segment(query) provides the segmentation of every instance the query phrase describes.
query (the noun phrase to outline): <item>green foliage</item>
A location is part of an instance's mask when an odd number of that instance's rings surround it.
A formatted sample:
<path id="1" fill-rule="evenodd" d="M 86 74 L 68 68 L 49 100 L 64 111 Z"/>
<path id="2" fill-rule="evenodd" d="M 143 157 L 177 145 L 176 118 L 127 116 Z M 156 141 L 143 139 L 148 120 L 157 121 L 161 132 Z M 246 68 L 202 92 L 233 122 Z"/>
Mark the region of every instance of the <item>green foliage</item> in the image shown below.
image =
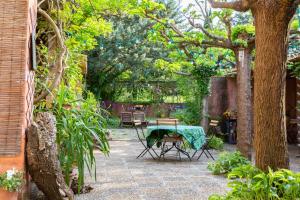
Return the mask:
<path id="1" fill-rule="evenodd" d="M 181 68 L 184 62 L 179 62 L 172 57 L 173 49 L 166 49 L 164 45 L 168 45 L 162 38 L 158 39 L 159 35 L 154 29 L 160 29 L 160 24 L 153 24 L 150 20 L 135 16 L 118 16 L 110 18 L 114 30 L 110 35 L 98 37 L 98 41 L 99 45 L 94 50 L 89 52 L 89 71 L 87 79 L 89 89 L 95 94 L 98 99 L 118 101 L 134 102 L 138 101 L 159 103 L 172 96 L 178 95 L 176 87 L 176 74 Z M 154 11 L 163 16 L 168 16 L 172 21 L 179 22 L 183 20 L 179 15 L 177 2 L 173 0 L 163 0 L 164 5 L 151 1 L 141 1 L 139 6 L 140 14 L 144 12 L 143 7 Z"/>
<path id="2" fill-rule="evenodd" d="M 59 159 L 65 175 L 66 181 L 68 184 L 70 177 L 70 173 L 75 166 L 78 166 L 79 178 L 79 188 L 84 184 L 84 169 L 85 165 L 91 174 L 93 166 L 95 170 L 95 159 L 93 151 L 95 147 L 97 148 L 107 155 L 109 148 L 106 136 L 103 122 L 104 120 L 100 113 L 100 111 L 97 107 L 97 102 L 92 94 L 88 93 L 86 99 L 80 99 L 76 101 L 73 101 L 74 98 L 70 95 L 70 91 L 66 87 L 62 85 L 59 90 L 53 106 L 52 110 L 56 117 L 57 121 L 57 142 L 59 149 Z"/>
<path id="3" fill-rule="evenodd" d="M 291 26 L 291 30 L 298 30 L 300 26 L 299 25 L 299 21 L 300 20 L 296 19 L 294 21 L 293 19 Z"/>
<path id="4" fill-rule="evenodd" d="M 21 187 L 23 183 L 24 174 L 21 172 L 14 169 L 13 170 L 9 170 L 2 174 L 0 174 L 0 188 L 2 188 L 10 192 L 20 192 L 21 188 Z"/>
<path id="5" fill-rule="evenodd" d="M 145 9 L 146 9 L 151 12 L 154 11 L 158 11 L 165 10 L 165 6 L 163 4 L 156 2 L 152 0 L 141 0 L 138 5 L 140 5 L 137 8 L 132 10 L 131 13 L 132 14 L 136 14 L 143 15 L 145 11 Z"/>
<path id="6" fill-rule="evenodd" d="M 300 62 L 297 62 L 293 63 L 288 63 L 287 66 L 290 71 L 291 69 L 292 74 L 297 77 L 299 78 L 300 76 Z"/>
<path id="7" fill-rule="evenodd" d="M 246 39 L 250 37 L 254 37 L 255 35 L 255 27 L 253 25 L 249 25 L 250 24 L 246 25 L 238 25 L 233 27 L 232 30 L 232 40 L 236 43 L 241 44 L 243 46 L 247 45 L 247 42 L 243 40 Z"/>
<path id="8" fill-rule="evenodd" d="M 95 168 L 95 158 L 93 152 L 95 147 L 99 148 L 104 154 L 108 153 L 109 148 L 105 134 L 105 120 L 102 116 L 97 104 L 95 97 L 89 92 L 84 90 L 85 86 L 82 73 L 82 69 L 84 61 L 82 53 L 93 49 L 97 44 L 96 36 L 108 36 L 112 31 L 112 23 L 108 20 L 111 15 L 119 15 L 128 13 L 137 6 L 137 0 L 83 0 L 69 1 L 63 0 L 58 3 L 51 1 L 45 1 L 43 7 L 60 29 L 64 43 L 67 48 L 67 55 L 64 59 L 63 77 L 61 81 L 60 86 L 51 92 L 52 98 L 39 102 L 36 106 L 35 112 L 44 111 L 49 111 L 54 113 L 57 119 L 57 141 L 59 153 L 59 159 L 62 166 L 67 183 L 69 183 L 70 173 L 74 168 L 78 168 L 79 176 L 79 188 L 84 184 L 84 168 L 87 167 L 90 172 Z M 50 83 L 53 78 L 55 70 L 53 66 L 57 63 L 57 53 L 59 50 L 52 46 L 56 38 L 51 34 L 52 28 L 45 22 L 43 18 L 39 18 L 37 38 L 38 60 L 39 65 L 36 78 L 36 95 L 40 94 L 43 90 L 48 90 Z"/>
<path id="9" fill-rule="evenodd" d="M 294 200 L 299 199 L 300 195 L 300 173 L 295 173 L 289 170 L 283 169 L 274 172 L 270 168 L 268 172 L 263 172 L 255 167 L 251 165 L 246 165 L 233 169 L 232 172 L 227 176 L 231 179 L 235 179 L 228 183 L 228 185 L 232 190 L 225 195 L 226 196 L 214 195 L 209 198 L 211 200 L 227 200 L 236 199 L 259 200 Z"/>
<path id="10" fill-rule="evenodd" d="M 117 100 L 121 96 L 128 96 L 121 101 L 132 100 L 138 100 L 139 94 L 152 98 L 155 88 L 150 88 L 147 81 L 164 80 L 164 72 L 155 67 L 156 60 L 168 57 L 167 56 L 168 52 L 163 49 L 161 44 L 157 43 L 149 42 L 147 38 L 147 34 L 150 26 L 150 22 L 141 18 L 124 16 L 111 18 L 114 30 L 109 36 L 102 36 L 97 39 L 99 44 L 94 50 L 89 52 L 89 60 L 88 75 L 87 79 L 88 83 L 88 88 L 99 98 L 106 100 Z"/>
<path id="11" fill-rule="evenodd" d="M 120 118 L 116 117 L 109 117 L 106 119 L 108 128 L 118 128 L 120 125 Z"/>
<path id="12" fill-rule="evenodd" d="M 189 125 L 198 125 L 199 123 L 199 119 L 200 119 L 198 114 L 195 115 L 192 111 L 191 113 L 188 109 L 181 109 L 176 111 L 172 113 L 171 112 L 171 117 L 178 119 L 178 120 L 184 124 Z"/>
<path id="13" fill-rule="evenodd" d="M 224 143 L 222 139 L 216 136 L 212 136 L 212 137 L 209 142 L 208 145 L 209 148 L 218 150 L 222 150 L 224 146 Z"/>
<path id="14" fill-rule="evenodd" d="M 224 152 L 220 154 L 218 158 L 214 163 L 210 163 L 208 164 L 208 168 L 212 173 L 216 175 L 221 174 L 225 174 L 232 171 L 235 168 L 243 165 L 250 164 L 250 161 L 241 155 L 241 153 L 237 151 L 233 152 Z"/>
<path id="15" fill-rule="evenodd" d="M 66 39 L 65 43 L 69 49 L 75 52 L 80 52 L 88 50 L 92 50 L 97 44 L 96 36 L 103 35 L 107 35 L 112 32 L 112 27 L 106 16 L 113 15 L 119 15 L 121 10 L 123 14 L 124 13 L 128 13 L 135 8 L 137 4 L 135 0 L 76 0 L 76 2 L 72 1 L 65 1 L 63 5 L 63 9 L 58 13 L 58 17 L 64 22 L 64 30 L 66 34 Z"/>

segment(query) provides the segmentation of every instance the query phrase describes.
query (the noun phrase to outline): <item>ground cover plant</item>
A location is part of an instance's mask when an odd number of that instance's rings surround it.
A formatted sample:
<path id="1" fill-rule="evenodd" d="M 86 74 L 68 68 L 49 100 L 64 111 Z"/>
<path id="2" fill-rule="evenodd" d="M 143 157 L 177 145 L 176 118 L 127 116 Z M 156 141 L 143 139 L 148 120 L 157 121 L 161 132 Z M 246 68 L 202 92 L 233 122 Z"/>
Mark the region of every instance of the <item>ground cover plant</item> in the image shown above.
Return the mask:
<path id="1" fill-rule="evenodd" d="M 232 190 L 223 196 L 221 195 L 212 195 L 208 200 L 230 200 L 234 199 L 257 200 L 296 200 L 300 198 L 300 173 L 295 173 L 291 171 L 286 169 L 282 169 L 275 171 L 269 168 L 267 172 L 264 172 L 253 166 L 248 164 L 235 168 L 227 175 L 230 180 L 228 187 Z"/>
<path id="2" fill-rule="evenodd" d="M 224 143 L 222 139 L 216 136 L 211 136 L 213 137 L 209 140 L 208 147 L 212 149 L 218 150 L 222 150 L 224 146 Z"/>
<path id="3" fill-rule="evenodd" d="M 225 174 L 229 173 L 230 172 L 235 168 L 246 164 L 250 164 L 250 161 L 243 156 L 242 156 L 240 152 L 237 151 L 233 152 L 221 152 L 218 158 L 215 162 L 211 163 L 208 164 L 208 168 L 214 175 Z"/>

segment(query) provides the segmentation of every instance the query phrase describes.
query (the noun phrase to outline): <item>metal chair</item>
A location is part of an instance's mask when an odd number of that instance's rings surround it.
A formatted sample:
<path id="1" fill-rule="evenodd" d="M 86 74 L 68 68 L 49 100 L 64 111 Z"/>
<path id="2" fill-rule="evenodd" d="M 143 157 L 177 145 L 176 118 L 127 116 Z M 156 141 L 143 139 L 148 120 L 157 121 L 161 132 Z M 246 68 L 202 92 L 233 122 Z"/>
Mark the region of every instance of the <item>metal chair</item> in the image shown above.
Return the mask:
<path id="1" fill-rule="evenodd" d="M 214 135 L 210 135 L 212 136 L 206 137 L 206 141 L 203 145 L 200 150 L 201 150 L 201 152 L 197 159 L 198 161 L 202 155 L 203 155 L 204 153 L 207 158 L 211 157 L 214 161 L 215 160 L 210 151 L 209 144 L 212 139 Z M 196 154 L 199 151 L 195 151 L 192 157 L 193 158 Z"/>
<path id="2" fill-rule="evenodd" d="M 137 156 L 137 159 L 146 155 L 146 153 L 149 153 L 151 157 L 155 160 L 155 156 L 153 156 L 153 154 L 149 151 L 152 150 L 153 152 L 157 157 L 158 158 L 159 156 L 158 155 L 152 147 L 148 147 L 144 140 L 145 139 L 145 135 L 143 129 L 142 122 L 139 120 L 133 120 L 133 125 L 136 131 L 138 139 L 142 144 L 144 146 L 144 150 Z M 140 127 L 140 132 L 139 130 Z"/>
<path id="3" fill-rule="evenodd" d="M 133 124 L 133 116 L 131 112 L 121 112 L 120 115 L 121 113 L 120 127 L 127 126 L 132 126 Z"/>
<path id="4" fill-rule="evenodd" d="M 227 133 L 223 133 L 220 126 L 220 122 L 217 120 L 211 120 L 209 124 L 208 133 L 215 135 L 223 136 L 227 136 L 229 134 Z"/>
<path id="5" fill-rule="evenodd" d="M 160 155 L 160 159 L 162 156 L 164 159 L 165 154 L 174 148 L 176 149 L 179 157 L 181 161 L 181 158 L 180 153 L 184 154 L 185 155 L 191 160 L 191 159 L 188 153 L 181 149 L 180 147 L 183 141 L 183 140 L 182 136 L 178 135 L 177 126 L 179 121 L 177 120 L 179 119 L 171 119 L 167 118 L 169 119 L 158 119 L 156 120 L 157 126 L 162 125 L 170 125 L 175 126 L 175 132 L 170 135 L 169 134 L 165 135 L 162 141 L 162 150 Z M 168 148 L 167 143 L 171 143 L 172 144 L 170 148 Z M 158 129 L 159 131 L 159 126 Z"/>

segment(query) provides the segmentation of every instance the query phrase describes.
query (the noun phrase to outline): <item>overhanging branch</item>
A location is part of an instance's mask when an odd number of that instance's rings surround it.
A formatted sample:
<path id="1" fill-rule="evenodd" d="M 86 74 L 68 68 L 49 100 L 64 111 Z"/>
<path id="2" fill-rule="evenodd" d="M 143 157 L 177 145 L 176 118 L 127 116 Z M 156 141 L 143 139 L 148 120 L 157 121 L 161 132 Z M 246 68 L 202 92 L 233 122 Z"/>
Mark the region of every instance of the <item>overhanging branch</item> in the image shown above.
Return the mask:
<path id="1" fill-rule="evenodd" d="M 238 11 L 244 12 L 250 9 L 250 5 L 251 6 L 248 0 L 241 0 L 230 2 L 221 2 L 212 0 L 208 0 L 213 8 L 225 8 L 232 9 Z"/>

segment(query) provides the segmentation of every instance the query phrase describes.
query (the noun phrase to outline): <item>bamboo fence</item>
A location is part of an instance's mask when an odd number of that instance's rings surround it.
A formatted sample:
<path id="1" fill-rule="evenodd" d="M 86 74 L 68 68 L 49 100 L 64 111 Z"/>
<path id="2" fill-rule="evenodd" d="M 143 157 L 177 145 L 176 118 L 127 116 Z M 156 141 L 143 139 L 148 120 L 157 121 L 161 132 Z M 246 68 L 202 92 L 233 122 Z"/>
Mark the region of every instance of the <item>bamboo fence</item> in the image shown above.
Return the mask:
<path id="1" fill-rule="evenodd" d="M 24 136 L 25 130 L 30 123 L 32 108 L 33 82 L 33 73 L 30 69 L 30 43 L 29 34 L 31 25 L 29 21 L 34 20 L 30 13 L 31 11 L 28 5 L 28 0 L 1 0 L 0 3 L 0 80 L 0 156 L 12 156 L 17 155 L 21 152 L 22 136 Z"/>

